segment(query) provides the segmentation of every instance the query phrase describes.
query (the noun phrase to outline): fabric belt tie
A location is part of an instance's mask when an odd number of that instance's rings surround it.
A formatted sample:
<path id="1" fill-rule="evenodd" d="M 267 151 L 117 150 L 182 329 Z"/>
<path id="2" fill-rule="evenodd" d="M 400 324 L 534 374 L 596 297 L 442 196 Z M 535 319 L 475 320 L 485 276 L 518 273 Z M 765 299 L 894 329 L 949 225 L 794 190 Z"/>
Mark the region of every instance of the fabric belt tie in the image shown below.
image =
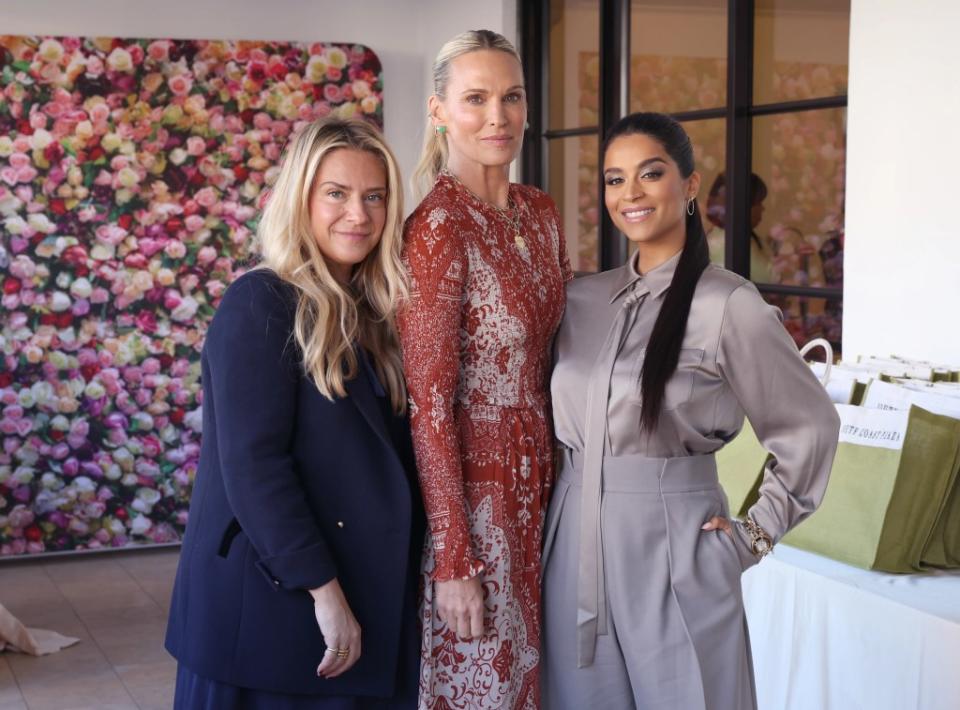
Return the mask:
<path id="1" fill-rule="evenodd" d="M 616 315 L 594 364 L 587 391 L 583 477 L 583 487 L 581 500 L 580 539 L 578 574 L 578 611 L 577 615 L 578 635 L 578 665 L 582 667 L 593 664 L 597 634 L 607 634 L 605 585 L 604 587 L 600 518 L 603 461 L 607 435 L 608 396 L 613 368 L 622 347 L 625 334 L 629 332 L 635 321 L 640 306 L 650 291 L 642 290 L 633 292 L 626 297 Z"/>

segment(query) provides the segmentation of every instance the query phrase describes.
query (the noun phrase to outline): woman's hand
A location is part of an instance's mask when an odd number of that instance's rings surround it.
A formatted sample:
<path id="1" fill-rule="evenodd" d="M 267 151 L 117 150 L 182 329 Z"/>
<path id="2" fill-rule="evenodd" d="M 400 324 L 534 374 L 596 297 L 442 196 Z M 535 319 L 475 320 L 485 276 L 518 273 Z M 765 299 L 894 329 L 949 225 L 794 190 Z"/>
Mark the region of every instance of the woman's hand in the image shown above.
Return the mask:
<path id="1" fill-rule="evenodd" d="M 359 660 L 361 653 L 361 629 L 348 604 L 337 580 L 334 579 L 321 587 L 309 590 L 314 600 L 315 617 L 327 648 L 322 661 L 317 668 L 317 675 L 326 678 L 333 678 L 345 672 Z"/>
<path id="2" fill-rule="evenodd" d="M 483 594 L 479 576 L 464 580 L 434 581 L 437 604 L 437 613 L 441 620 L 460 637 L 469 639 L 481 637 L 483 630 Z"/>
<path id="3" fill-rule="evenodd" d="M 732 539 L 734 540 L 731 522 L 728 518 L 719 516 L 714 516 L 702 526 L 701 530 L 710 531 L 719 529 L 724 531 Z"/>

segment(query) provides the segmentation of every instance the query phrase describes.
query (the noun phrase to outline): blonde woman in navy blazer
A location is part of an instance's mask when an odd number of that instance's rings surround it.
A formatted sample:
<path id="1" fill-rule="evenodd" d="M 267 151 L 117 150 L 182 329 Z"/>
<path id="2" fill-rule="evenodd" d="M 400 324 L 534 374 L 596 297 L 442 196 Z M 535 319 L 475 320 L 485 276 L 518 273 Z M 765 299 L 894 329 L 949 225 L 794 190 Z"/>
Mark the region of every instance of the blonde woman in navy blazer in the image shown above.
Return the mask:
<path id="1" fill-rule="evenodd" d="M 203 447 L 172 601 L 166 647 L 179 660 L 175 708 L 412 708 L 416 704 L 419 651 L 416 623 L 417 580 L 424 525 L 409 436 L 399 350 L 394 329 L 394 306 L 407 293 L 400 260 L 401 188 L 396 163 L 380 134 L 359 121 L 326 120 L 307 125 L 290 146 L 258 229 L 262 264 L 230 285 L 210 327 L 202 355 Z"/>

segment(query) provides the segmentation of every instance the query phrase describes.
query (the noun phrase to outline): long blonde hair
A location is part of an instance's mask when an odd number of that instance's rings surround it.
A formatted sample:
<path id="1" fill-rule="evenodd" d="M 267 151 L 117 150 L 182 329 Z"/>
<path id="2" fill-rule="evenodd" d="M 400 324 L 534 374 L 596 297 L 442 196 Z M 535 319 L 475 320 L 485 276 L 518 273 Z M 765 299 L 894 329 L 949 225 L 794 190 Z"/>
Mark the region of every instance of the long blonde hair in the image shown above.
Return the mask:
<path id="1" fill-rule="evenodd" d="M 496 50 L 508 53 L 521 63 L 521 59 L 514 46 L 503 36 L 490 30 L 470 30 L 454 37 L 442 46 L 433 64 L 433 93 L 441 100 L 446 99 L 446 91 L 450 76 L 451 63 L 458 57 L 471 52 L 482 50 Z M 448 157 L 447 136 L 436 132 L 428 115 L 420 159 L 412 174 L 411 185 L 414 196 L 419 201 L 432 189 L 439 172 L 446 167 Z"/>
<path id="2" fill-rule="evenodd" d="M 284 156 L 278 176 L 262 214 L 256 236 L 263 267 L 271 270 L 297 290 L 298 298 L 293 332 L 302 356 L 304 370 L 325 397 L 346 396 L 344 382 L 356 376 L 360 367 L 354 345 L 366 348 L 397 412 L 403 411 L 406 399 L 395 319 L 396 305 L 407 296 L 407 280 L 400 256 L 403 207 L 400 174 L 394 157 L 379 131 L 363 121 L 328 118 L 310 123 L 294 137 Z M 340 148 L 367 151 L 382 160 L 387 174 L 386 217 L 383 232 L 376 247 L 355 270 L 348 286 L 338 282 L 331 272 L 315 240 L 310 225 L 309 204 L 315 178 L 325 156 Z"/>

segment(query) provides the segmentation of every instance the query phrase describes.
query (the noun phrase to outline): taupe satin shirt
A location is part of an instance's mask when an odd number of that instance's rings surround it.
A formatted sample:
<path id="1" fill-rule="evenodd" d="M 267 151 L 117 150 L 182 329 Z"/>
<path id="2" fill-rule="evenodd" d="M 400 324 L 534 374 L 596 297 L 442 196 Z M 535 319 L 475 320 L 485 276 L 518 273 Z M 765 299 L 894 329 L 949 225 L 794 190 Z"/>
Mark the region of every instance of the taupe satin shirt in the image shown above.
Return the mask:
<path id="1" fill-rule="evenodd" d="M 765 303 L 752 283 L 715 265 L 708 266 L 697 283 L 677 369 L 667 386 L 659 425 L 652 435 L 640 428 L 640 374 L 649 337 L 679 259 L 679 254 L 644 275 L 637 273 L 633 258 L 623 267 L 569 282 L 565 315 L 557 335 L 551 387 L 556 435 L 563 445 L 581 453 L 585 445 L 587 386 L 618 311 L 626 307 L 628 322 L 612 370 L 608 395 L 606 455 L 638 454 L 656 458 L 681 457 L 715 452 L 739 433 L 746 413 L 761 443 L 776 458 L 765 474 L 759 499 L 749 514 L 775 541 L 817 508 L 825 490 L 837 442 L 839 418 L 824 389 L 806 364 L 783 326 L 780 310 Z"/>

